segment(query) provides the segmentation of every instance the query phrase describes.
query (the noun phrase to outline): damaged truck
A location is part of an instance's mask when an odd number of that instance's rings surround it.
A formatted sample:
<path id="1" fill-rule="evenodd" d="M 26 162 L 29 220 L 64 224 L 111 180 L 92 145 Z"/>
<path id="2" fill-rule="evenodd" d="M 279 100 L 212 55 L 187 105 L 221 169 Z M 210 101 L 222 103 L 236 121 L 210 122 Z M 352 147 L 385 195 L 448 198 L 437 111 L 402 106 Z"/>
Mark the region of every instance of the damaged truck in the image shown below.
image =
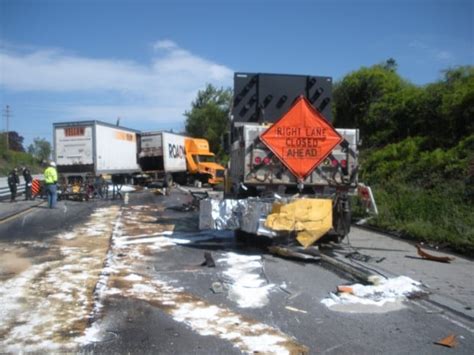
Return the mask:
<path id="1" fill-rule="evenodd" d="M 279 240 L 283 237 L 290 242 L 297 240 L 304 248 L 323 238 L 339 241 L 349 234 L 351 222 L 351 205 L 349 196 L 358 192 L 358 155 L 359 133 L 357 129 L 333 128 L 332 123 L 332 77 L 251 73 L 234 73 L 234 98 L 231 112 L 228 145 L 230 156 L 225 198 L 221 200 L 209 199 L 201 201 L 200 212 L 200 229 L 234 229 L 239 235 L 247 234 L 256 238 L 263 236 Z"/>

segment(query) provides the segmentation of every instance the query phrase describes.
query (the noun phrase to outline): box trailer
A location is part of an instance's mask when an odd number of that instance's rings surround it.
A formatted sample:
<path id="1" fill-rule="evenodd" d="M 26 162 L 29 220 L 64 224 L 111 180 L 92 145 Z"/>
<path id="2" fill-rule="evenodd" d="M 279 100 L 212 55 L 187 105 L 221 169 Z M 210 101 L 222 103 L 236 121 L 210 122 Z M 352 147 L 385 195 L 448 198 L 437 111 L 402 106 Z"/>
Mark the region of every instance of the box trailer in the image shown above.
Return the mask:
<path id="1" fill-rule="evenodd" d="M 60 176 L 60 189 L 65 197 L 66 194 L 90 197 L 90 190 L 99 175 L 109 175 L 116 186 L 131 180 L 132 174 L 141 172 L 137 161 L 138 151 L 138 141 L 137 137 L 138 131 L 131 129 L 98 121 L 76 121 L 74 122 L 53 123 L 53 140 L 54 144 L 53 159 L 56 163 L 58 172 Z"/>
<path id="2" fill-rule="evenodd" d="M 181 183 L 186 182 L 187 173 L 187 169 L 185 151 L 185 141 L 186 137 L 168 132 L 156 131 L 150 132 L 142 132 L 140 135 L 138 161 L 143 172 L 151 176 L 153 180 L 163 179 L 166 186 L 170 186 L 174 180 Z"/>
<path id="3" fill-rule="evenodd" d="M 91 173 L 96 175 L 101 174 L 130 174 L 141 171 L 137 161 L 138 146 L 137 145 L 137 135 L 138 131 L 131 129 L 98 121 L 80 121 L 72 122 L 54 123 L 54 159 L 56 162 L 59 173 Z"/>

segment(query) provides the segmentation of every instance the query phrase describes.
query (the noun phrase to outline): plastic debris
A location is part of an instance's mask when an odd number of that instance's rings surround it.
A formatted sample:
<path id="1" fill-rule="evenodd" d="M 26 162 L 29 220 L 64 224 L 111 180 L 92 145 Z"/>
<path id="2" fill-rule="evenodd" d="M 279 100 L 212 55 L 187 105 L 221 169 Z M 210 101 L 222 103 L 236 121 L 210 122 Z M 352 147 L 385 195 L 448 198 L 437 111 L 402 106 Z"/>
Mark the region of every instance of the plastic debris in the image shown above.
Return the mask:
<path id="1" fill-rule="evenodd" d="M 420 283 L 404 276 L 399 276 L 399 277 L 388 279 L 374 279 L 374 285 L 368 285 L 357 284 L 349 285 L 342 285 L 337 288 L 338 294 L 331 293 L 328 298 L 323 299 L 321 302 L 329 307 L 339 304 L 359 304 L 383 306 L 387 303 L 406 300 L 414 293 L 424 292 L 419 287 Z"/>

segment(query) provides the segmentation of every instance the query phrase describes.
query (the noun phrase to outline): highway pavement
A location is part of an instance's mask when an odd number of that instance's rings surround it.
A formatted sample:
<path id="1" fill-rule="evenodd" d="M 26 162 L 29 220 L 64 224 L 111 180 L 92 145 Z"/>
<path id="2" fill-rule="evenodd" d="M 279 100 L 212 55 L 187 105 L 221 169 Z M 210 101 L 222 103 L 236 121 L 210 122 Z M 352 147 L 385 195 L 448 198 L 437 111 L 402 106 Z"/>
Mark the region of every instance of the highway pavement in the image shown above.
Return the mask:
<path id="1" fill-rule="evenodd" d="M 173 189 L 169 196 L 159 195 L 150 190 L 128 194 L 128 201 L 94 200 L 87 202 L 60 201 L 57 209 L 51 210 L 41 206 L 32 207 L 29 211 L 0 223 L 0 352 L 36 351 L 54 352 L 198 354 L 276 353 L 280 354 L 329 353 L 341 354 L 472 353 L 474 348 L 474 325 L 470 318 L 425 301 L 432 295 L 421 294 L 421 299 L 405 299 L 374 306 L 371 299 L 364 307 L 349 302 L 341 307 L 329 307 L 321 301 L 331 299 L 338 285 L 349 285 L 356 282 L 350 275 L 325 264 L 284 259 L 270 254 L 262 249 L 236 243 L 230 231 L 198 231 L 198 212 L 180 208 L 191 201 L 191 197 L 182 191 Z M 433 343 L 453 333 L 458 343 L 454 349 Z M 0 202 L 0 216 L 11 214 L 11 205 Z M 400 266 L 392 276 L 400 275 L 405 270 Z M 367 244 L 361 252 L 370 253 Z M 417 279 L 417 274 L 404 275 Z"/>

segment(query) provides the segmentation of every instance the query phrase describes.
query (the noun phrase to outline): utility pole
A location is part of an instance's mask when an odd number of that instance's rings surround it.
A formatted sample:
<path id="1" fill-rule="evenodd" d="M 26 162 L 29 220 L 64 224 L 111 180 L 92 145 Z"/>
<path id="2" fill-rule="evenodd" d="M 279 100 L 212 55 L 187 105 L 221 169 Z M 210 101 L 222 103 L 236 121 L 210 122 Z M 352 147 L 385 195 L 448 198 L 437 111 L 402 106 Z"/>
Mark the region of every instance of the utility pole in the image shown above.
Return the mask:
<path id="1" fill-rule="evenodd" d="M 5 117 L 6 123 L 6 149 L 8 152 L 9 148 L 9 121 L 11 116 L 10 107 L 9 105 L 6 105 L 3 115 Z"/>

